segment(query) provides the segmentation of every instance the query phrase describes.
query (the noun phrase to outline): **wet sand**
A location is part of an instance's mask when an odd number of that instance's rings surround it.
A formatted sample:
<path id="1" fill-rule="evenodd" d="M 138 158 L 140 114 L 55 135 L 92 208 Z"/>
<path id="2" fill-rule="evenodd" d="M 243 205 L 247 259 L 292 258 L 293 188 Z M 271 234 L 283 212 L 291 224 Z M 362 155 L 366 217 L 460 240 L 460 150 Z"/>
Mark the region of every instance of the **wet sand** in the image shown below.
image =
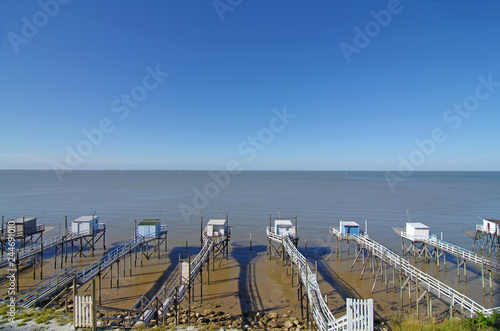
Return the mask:
<path id="1" fill-rule="evenodd" d="M 301 310 L 297 287 L 292 287 L 291 277 L 286 267 L 282 266 L 281 258 L 275 256 L 270 259 L 266 253 L 266 242 L 253 242 L 251 253 L 248 241 L 230 241 L 230 259 L 217 258 L 214 264 L 210 263 L 210 282 L 206 268 L 203 273 L 203 299 L 200 295 L 201 287 L 198 279 L 194 286 L 194 300 L 190 303 L 200 312 L 206 309 L 228 312 L 237 316 L 249 311 L 270 311 L 293 316 L 301 320 Z M 317 269 L 318 280 L 323 296 L 327 295 L 329 308 L 337 318 L 345 315 L 345 298 L 374 298 L 375 317 L 379 320 L 388 321 L 396 312 L 409 310 L 407 290 L 403 296 L 403 306 L 401 306 L 399 288 L 397 282 L 394 291 L 391 279 L 391 270 L 388 270 L 389 280 L 387 284 L 379 279 L 372 295 L 373 275 L 368 269 L 360 280 L 362 265 L 360 261 L 350 271 L 355 252 L 352 245 L 348 256 L 346 245 L 338 258 L 334 252 L 328 262 L 322 254 L 324 247 L 309 247 L 307 252 L 311 270 Z M 101 282 L 101 305 L 119 308 L 130 308 L 143 294 L 150 299 L 165 283 L 170 284 L 177 278 L 179 258 L 186 259 L 190 253 L 192 257 L 200 250 L 195 241 L 190 242 L 187 250 L 180 240 L 170 240 L 167 254 L 162 243 L 160 257 L 155 252 L 149 259 L 141 258 L 139 252 L 137 260 L 133 254 L 132 259 L 128 256 L 120 262 L 119 267 L 114 263 L 112 272 L 106 272 Z M 466 287 L 474 292 L 481 291 L 473 298 L 487 307 L 497 304 L 496 285 L 494 296 L 482 295 L 481 280 L 474 271 L 469 271 L 469 282 L 457 282 L 455 288 Z M 452 285 L 457 281 L 456 265 L 449 260 L 445 279 L 444 266 L 440 265 L 439 270 L 435 264 L 420 264 L 422 269 Z M 37 279 L 33 281 L 33 268 L 28 268 L 20 274 L 20 290 L 22 291 L 39 282 L 39 269 L 35 274 Z M 60 270 L 60 257 L 57 258 L 57 267 L 54 271 L 54 258 L 46 256 L 44 260 L 43 272 L 45 277 Z M 447 314 L 449 307 L 434 297 L 432 302 L 434 315 L 439 316 Z M 92 262 L 91 257 L 75 259 L 73 265 L 82 268 Z M 102 256 L 102 244 L 98 243 L 94 260 Z M 78 291 L 90 295 L 90 282 Z M 8 284 L 4 280 L 0 285 L 1 293 L 6 293 Z M 425 298 L 420 307 L 420 312 L 426 314 Z M 305 255 L 304 243 L 299 243 L 299 250 Z M 110 249 L 124 242 L 116 242 L 106 248 Z M 187 307 L 188 301 L 185 297 L 181 307 Z M 71 265 L 69 256 L 68 263 L 63 266 Z M 414 304 L 415 294 L 411 295 Z M 3 268 L 2 275 L 6 272 Z"/>

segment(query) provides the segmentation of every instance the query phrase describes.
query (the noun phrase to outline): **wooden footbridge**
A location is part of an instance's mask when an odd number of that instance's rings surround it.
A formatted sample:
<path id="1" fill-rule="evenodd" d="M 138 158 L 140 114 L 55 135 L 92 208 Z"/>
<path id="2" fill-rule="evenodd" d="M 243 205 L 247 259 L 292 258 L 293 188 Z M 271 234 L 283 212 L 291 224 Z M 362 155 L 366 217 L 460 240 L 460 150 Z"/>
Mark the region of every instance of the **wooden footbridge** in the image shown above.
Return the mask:
<path id="1" fill-rule="evenodd" d="M 300 293 L 304 287 L 306 295 L 300 295 L 301 307 L 304 296 L 306 299 L 307 307 L 306 309 L 308 320 L 310 311 L 318 329 L 322 331 L 343 330 L 373 330 L 373 299 L 363 300 L 347 299 L 347 314 L 339 318 L 335 318 L 329 309 L 321 293 L 317 279 L 317 274 L 312 272 L 306 259 L 298 250 L 296 246 L 298 239 L 296 236 L 296 229 L 279 230 L 280 222 L 275 223 L 275 228 L 267 227 L 266 231 L 269 243 L 274 242 L 280 244 L 283 260 L 293 264 L 298 275 L 299 287 Z M 292 278 L 294 273 L 292 267 Z M 279 252 L 279 249 L 275 251 Z"/>
<path id="2" fill-rule="evenodd" d="M 445 252 L 457 256 L 460 260 L 469 261 L 481 267 L 484 267 L 495 272 L 500 272 L 500 265 L 498 262 L 469 250 L 436 238 L 438 237 L 432 234 L 427 237 L 415 237 L 403 231 L 400 234 L 402 238 L 410 240 L 413 242 L 419 242 L 436 247 L 435 248 L 435 252 L 424 251 L 416 252 L 420 257 L 424 257 L 424 259 L 434 258 L 435 259 L 440 256 L 439 252 Z"/>
<path id="3" fill-rule="evenodd" d="M 198 278 L 200 282 L 201 301 L 203 290 L 203 270 L 206 269 L 209 283 L 210 277 L 209 269 L 210 270 L 209 262 L 212 258 L 212 269 L 214 269 L 215 257 L 222 253 L 222 257 L 228 259 L 228 250 L 231 231 L 227 219 L 214 220 L 210 220 L 201 234 L 201 249 L 194 259 L 190 257 L 186 260 L 180 262 L 176 271 L 177 275 L 170 284 L 165 284 L 150 300 L 143 295 L 130 309 L 121 309 L 101 306 L 97 306 L 98 311 L 114 312 L 122 314 L 128 314 L 128 318 L 117 321 L 116 317 L 99 317 L 97 320 L 121 322 L 123 326 L 130 327 L 136 325 L 142 325 L 149 326 L 154 319 L 157 325 L 164 324 L 168 312 L 175 311 L 176 324 L 179 322 L 179 310 L 181 302 L 186 298 L 190 301 L 187 306 L 189 313 L 191 308 L 191 298 L 194 293 L 194 284 Z"/>
<path id="4" fill-rule="evenodd" d="M 485 308 L 470 298 L 422 271 L 410 264 L 407 260 L 380 244 L 372 240 L 366 234 L 354 235 L 349 236 L 357 243 L 358 250 L 354 261 L 351 266 L 351 270 L 360 257 L 364 260 L 361 275 L 362 277 L 370 260 L 374 274 L 373 291 L 378 280 L 384 278 L 385 273 L 385 283 L 387 280 L 387 271 L 384 266 L 391 266 L 393 274 L 393 287 L 396 278 L 399 278 L 400 288 L 400 295 L 402 301 L 404 288 L 407 287 L 409 294 L 411 305 L 411 284 L 414 283 L 416 290 L 416 307 L 418 312 L 419 302 L 425 297 L 427 297 L 427 307 L 429 316 L 432 312 L 432 303 L 430 297 L 431 294 L 449 305 L 450 309 L 450 316 L 452 316 L 453 308 L 457 307 L 471 316 L 481 313 L 489 315 L 495 310 L 500 312 L 500 307 L 489 309 Z M 339 229 L 330 227 L 331 235 L 341 239 L 343 235 Z"/>
<path id="5" fill-rule="evenodd" d="M 55 295 L 59 294 L 64 290 L 68 290 L 71 286 L 76 293 L 77 288 L 82 286 L 91 280 L 95 277 L 101 277 L 102 273 L 111 268 L 114 263 L 119 263 L 128 253 L 130 256 L 140 247 L 142 252 L 145 245 L 152 241 L 166 238 L 167 231 L 166 225 L 161 227 L 161 231 L 146 236 L 136 235 L 127 243 L 109 252 L 99 259 L 81 270 L 73 266 L 66 267 L 23 292 L 18 294 L 16 303 L 20 306 L 25 307 L 31 307 L 42 302 L 45 302 L 50 299 Z M 117 286 L 119 286 L 119 273 L 117 273 Z M 158 244 L 157 249 L 159 250 Z"/>
<path id="6" fill-rule="evenodd" d="M 192 287 L 199 275 L 202 275 L 203 269 L 212 254 L 213 259 L 218 253 L 219 244 L 223 242 L 221 237 L 215 240 L 208 237 L 204 233 L 203 238 L 203 245 L 201 250 L 192 261 L 182 261 L 179 266 L 179 276 L 177 280 L 168 287 L 164 286 L 145 306 L 140 309 L 144 311 L 141 318 L 143 325 L 149 325 L 153 318 L 163 322 L 171 308 L 177 308 L 187 295 L 188 299 L 191 300 L 191 291 Z M 192 306 L 188 303 L 188 307 Z M 175 309 L 176 313 L 179 310 Z"/>
<path id="7" fill-rule="evenodd" d="M 83 240 L 89 241 L 88 244 L 93 251 L 94 247 L 93 243 L 101 238 L 97 235 L 105 235 L 106 229 L 105 224 L 99 224 L 99 228 L 94 230 L 90 230 L 81 231 L 78 233 L 73 233 L 71 228 L 66 229 L 62 235 L 59 235 L 50 240 L 38 242 L 32 244 L 15 250 L 11 253 L 4 254 L 0 258 L 0 268 L 11 267 L 13 262 L 17 265 L 38 255 L 43 256 L 43 252 L 52 248 L 56 248 L 59 246 L 64 247 L 64 245 L 71 243 L 73 247 L 73 242 Z M 105 247 L 105 241 L 103 240 L 104 249 Z M 96 241 L 95 236 L 99 237 Z M 86 239 L 90 237 L 90 241 Z"/>
<path id="8" fill-rule="evenodd" d="M 460 266 L 460 264 L 464 264 L 469 261 L 475 264 L 485 270 L 492 271 L 498 273 L 500 272 L 500 265 L 497 261 L 478 254 L 474 252 L 442 240 L 438 239 L 436 235 L 431 234 L 427 236 L 414 236 L 404 231 L 400 231 L 400 236 L 404 239 L 410 240 L 412 244 L 405 252 L 404 248 L 405 248 L 404 242 L 402 242 L 403 254 L 408 253 L 417 258 L 421 258 L 426 262 L 433 260 L 439 263 L 439 258 L 445 254 L 441 253 L 447 253 L 456 256 Z M 431 251 L 427 250 L 427 245 L 433 246 L 435 249 Z M 421 243 L 422 247 L 417 247 L 415 243 Z"/>

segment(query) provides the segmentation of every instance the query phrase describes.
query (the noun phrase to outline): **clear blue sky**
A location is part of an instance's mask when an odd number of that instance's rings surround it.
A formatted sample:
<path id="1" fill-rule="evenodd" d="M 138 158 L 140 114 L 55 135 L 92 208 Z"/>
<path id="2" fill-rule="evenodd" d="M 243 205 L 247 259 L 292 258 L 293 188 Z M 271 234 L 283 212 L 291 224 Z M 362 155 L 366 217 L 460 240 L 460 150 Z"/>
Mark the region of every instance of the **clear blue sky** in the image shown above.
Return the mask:
<path id="1" fill-rule="evenodd" d="M 235 0 L 206 1 L 85 1 L 51 0 L 33 1 L 2 0 L 0 6 L 0 169 L 51 169 L 58 166 L 67 169 L 224 169 L 229 161 L 236 160 L 242 169 L 367 170 L 393 170 L 408 162 L 416 170 L 500 170 L 500 2 L 496 0 L 474 1 L 405 0 L 395 1 L 339 0 L 335 1 Z M 276 116 L 285 112 L 290 116 L 284 120 Z M 95 134 L 87 138 L 84 129 Z"/>

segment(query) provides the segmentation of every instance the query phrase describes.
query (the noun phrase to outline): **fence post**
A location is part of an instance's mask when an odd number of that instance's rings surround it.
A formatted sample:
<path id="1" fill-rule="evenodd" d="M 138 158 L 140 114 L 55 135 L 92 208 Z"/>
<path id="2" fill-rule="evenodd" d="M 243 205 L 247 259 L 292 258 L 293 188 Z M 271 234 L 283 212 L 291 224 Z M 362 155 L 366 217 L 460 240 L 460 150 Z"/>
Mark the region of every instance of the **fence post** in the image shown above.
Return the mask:
<path id="1" fill-rule="evenodd" d="M 78 324 L 77 321 L 78 307 L 79 301 L 77 296 L 74 296 L 73 299 L 73 315 L 74 313 L 73 319 L 73 323 L 75 327 L 76 329 Z"/>
<path id="2" fill-rule="evenodd" d="M 96 319 L 97 315 L 96 308 L 96 301 L 95 297 L 96 293 L 96 283 L 95 276 L 92 280 L 92 291 L 91 306 L 92 304 L 91 311 L 92 331 L 96 331 L 97 329 L 97 323 Z"/>
<path id="3" fill-rule="evenodd" d="M 352 305 L 352 300 L 351 298 L 347 298 L 346 301 L 347 323 L 347 329 L 348 331 L 352 331 L 353 330 L 353 326 Z"/>
<path id="4" fill-rule="evenodd" d="M 372 330 L 374 329 L 374 325 L 373 308 L 373 299 L 368 299 L 368 330 Z"/>

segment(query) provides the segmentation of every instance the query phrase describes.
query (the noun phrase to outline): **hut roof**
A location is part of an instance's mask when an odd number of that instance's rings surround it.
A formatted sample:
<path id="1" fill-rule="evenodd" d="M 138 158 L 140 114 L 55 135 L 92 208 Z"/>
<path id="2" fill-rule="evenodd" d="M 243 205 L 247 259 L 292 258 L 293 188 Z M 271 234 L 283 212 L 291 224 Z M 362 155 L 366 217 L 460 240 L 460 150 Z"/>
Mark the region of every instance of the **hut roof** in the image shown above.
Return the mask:
<path id="1" fill-rule="evenodd" d="M 408 225 L 416 229 L 429 229 L 429 227 L 422 223 L 418 222 L 414 223 L 405 223 Z"/>
<path id="2" fill-rule="evenodd" d="M 275 220 L 275 225 L 278 226 L 293 226 L 293 222 L 292 224 L 291 220 Z"/>
<path id="3" fill-rule="evenodd" d="M 90 222 L 94 219 L 96 219 L 99 217 L 96 215 L 92 216 L 82 216 L 72 221 L 74 222 L 83 223 Z"/>
<path id="4" fill-rule="evenodd" d="M 30 217 L 22 217 L 12 220 L 16 224 L 24 224 L 22 223 L 26 222 L 33 220 L 36 220 L 36 218 Z"/>
<path id="5" fill-rule="evenodd" d="M 359 224 L 357 222 L 351 221 L 341 221 L 341 222 L 344 226 L 353 227 L 355 226 L 359 227 Z"/>
<path id="6" fill-rule="evenodd" d="M 143 220 L 137 225 L 142 226 L 148 226 L 155 225 L 161 221 L 158 219 L 145 219 Z"/>
<path id="7" fill-rule="evenodd" d="M 492 222 L 496 224 L 500 225 L 500 220 L 496 219 L 484 219 L 485 221 Z"/>
<path id="8" fill-rule="evenodd" d="M 226 223 L 226 219 L 213 219 L 209 220 L 209 221 L 207 225 L 225 225 Z"/>

